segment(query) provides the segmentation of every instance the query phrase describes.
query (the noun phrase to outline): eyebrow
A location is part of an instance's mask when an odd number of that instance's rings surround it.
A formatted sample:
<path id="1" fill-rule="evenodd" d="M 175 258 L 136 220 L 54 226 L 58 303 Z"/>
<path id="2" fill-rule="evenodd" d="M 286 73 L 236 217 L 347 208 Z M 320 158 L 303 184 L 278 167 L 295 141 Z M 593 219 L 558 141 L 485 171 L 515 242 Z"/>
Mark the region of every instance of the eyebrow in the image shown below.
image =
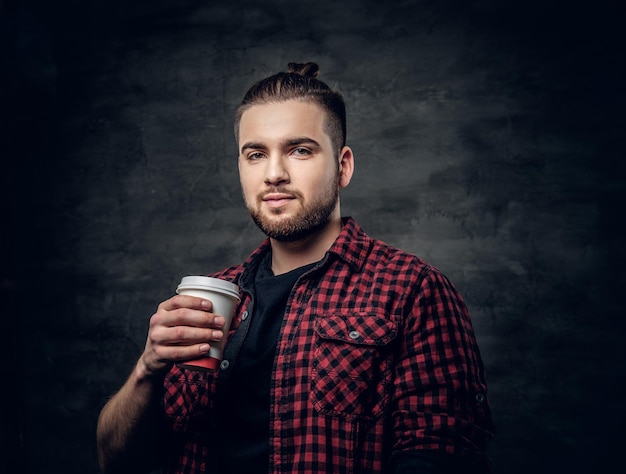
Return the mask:
<path id="1" fill-rule="evenodd" d="M 281 147 L 290 147 L 298 145 L 303 145 L 308 144 L 319 148 L 320 144 L 315 140 L 309 137 L 296 137 L 288 139 L 281 143 Z M 241 154 L 247 149 L 266 149 L 267 147 L 264 143 L 258 142 L 246 142 L 241 148 Z"/>

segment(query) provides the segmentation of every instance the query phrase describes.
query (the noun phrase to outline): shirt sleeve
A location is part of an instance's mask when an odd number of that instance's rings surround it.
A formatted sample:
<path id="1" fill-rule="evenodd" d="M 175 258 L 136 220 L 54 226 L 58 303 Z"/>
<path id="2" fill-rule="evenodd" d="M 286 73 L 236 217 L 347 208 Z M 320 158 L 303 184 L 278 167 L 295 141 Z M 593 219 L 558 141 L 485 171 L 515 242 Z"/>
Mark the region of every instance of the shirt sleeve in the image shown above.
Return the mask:
<path id="1" fill-rule="evenodd" d="M 455 472 L 438 468 L 432 458 L 401 455 L 409 453 L 435 453 L 469 466 L 479 466 L 479 472 L 488 472 L 489 460 L 486 453 L 487 440 L 492 437 L 492 419 L 488 402 L 485 372 L 467 309 L 461 297 L 449 280 L 434 267 L 427 267 L 420 276 L 412 296 L 407 299 L 398 359 L 396 364 L 392 416 L 394 426 L 393 459 L 398 460 L 396 474 L 404 472 L 414 463 L 429 463 L 432 469 L 422 471 L 440 473 Z"/>

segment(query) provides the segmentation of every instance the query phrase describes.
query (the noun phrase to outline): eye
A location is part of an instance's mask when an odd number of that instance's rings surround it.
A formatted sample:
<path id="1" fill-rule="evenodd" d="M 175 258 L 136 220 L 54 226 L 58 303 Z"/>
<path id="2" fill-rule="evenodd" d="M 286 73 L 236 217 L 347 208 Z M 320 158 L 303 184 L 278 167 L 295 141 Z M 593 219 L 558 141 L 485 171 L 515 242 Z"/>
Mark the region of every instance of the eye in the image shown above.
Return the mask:
<path id="1" fill-rule="evenodd" d="M 261 159 L 265 156 L 263 153 L 259 152 L 253 152 L 249 154 L 248 154 L 246 158 L 247 160 L 252 161 L 256 161 Z"/>
<path id="2" fill-rule="evenodd" d="M 297 157 L 305 157 L 311 155 L 311 151 L 307 148 L 301 147 L 297 147 L 292 150 L 292 155 L 294 155 Z"/>

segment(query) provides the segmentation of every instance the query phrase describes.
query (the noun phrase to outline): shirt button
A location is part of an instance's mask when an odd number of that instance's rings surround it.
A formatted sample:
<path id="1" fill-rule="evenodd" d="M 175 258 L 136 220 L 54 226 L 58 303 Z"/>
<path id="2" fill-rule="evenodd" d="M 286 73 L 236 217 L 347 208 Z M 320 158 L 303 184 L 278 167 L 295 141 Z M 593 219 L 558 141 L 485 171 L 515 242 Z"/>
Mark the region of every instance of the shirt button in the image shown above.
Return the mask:
<path id="1" fill-rule="evenodd" d="M 227 370 L 229 368 L 230 364 L 231 363 L 227 360 L 223 360 L 220 364 L 220 369 L 223 370 Z"/>
<path id="2" fill-rule="evenodd" d="M 359 332 L 355 330 L 354 330 L 349 333 L 349 337 L 354 340 L 359 339 L 361 336 Z"/>
<path id="3" fill-rule="evenodd" d="M 486 401 L 486 397 L 483 393 L 479 393 L 477 394 L 476 394 L 475 398 L 477 402 L 482 404 L 483 403 Z"/>
<path id="4" fill-rule="evenodd" d="M 244 321 L 248 318 L 249 314 L 248 311 L 244 311 L 242 315 L 242 321 Z"/>

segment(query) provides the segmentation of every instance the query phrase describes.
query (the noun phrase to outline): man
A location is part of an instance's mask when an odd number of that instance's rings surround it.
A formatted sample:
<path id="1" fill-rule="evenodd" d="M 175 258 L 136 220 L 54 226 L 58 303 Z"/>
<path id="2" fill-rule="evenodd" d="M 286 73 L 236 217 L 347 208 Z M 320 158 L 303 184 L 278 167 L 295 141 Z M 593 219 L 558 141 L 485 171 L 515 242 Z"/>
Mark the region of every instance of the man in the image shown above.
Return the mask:
<path id="1" fill-rule="evenodd" d="M 146 472 L 162 464 L 166 473 L 324 472 L 465 473 L 489 471 L 485 445 L 491 434 L 491 416 L 487 400 L 484 371 L 466 307 L 448 279 L 424 261 L 367 236 L 351 218 L 341 218 L 339 191 L 349 184 L 354 170 L 354 154 L 345 144 L 345 109 L 342 96 L 317 79 L 318 66 L 311 63 L 289 65 L 289 72 L 276 74 L 253 85 L 238 108 L 235 123 L 239 152 L 238 164 L 245 205 L 268 239 L 242 264 L 212 275 L 239 284 L 241 300 L 218 373 L 184 369 L 175 364 L 207 353 L 212 342 L 222 339 L 223 317 L 212 313 L 212 302 L 181 294 L 164 301 L 152 317 L 144 353 L 125 384 L 103 409 L 98 422 L 98 447 L 104 472 Z"/>

